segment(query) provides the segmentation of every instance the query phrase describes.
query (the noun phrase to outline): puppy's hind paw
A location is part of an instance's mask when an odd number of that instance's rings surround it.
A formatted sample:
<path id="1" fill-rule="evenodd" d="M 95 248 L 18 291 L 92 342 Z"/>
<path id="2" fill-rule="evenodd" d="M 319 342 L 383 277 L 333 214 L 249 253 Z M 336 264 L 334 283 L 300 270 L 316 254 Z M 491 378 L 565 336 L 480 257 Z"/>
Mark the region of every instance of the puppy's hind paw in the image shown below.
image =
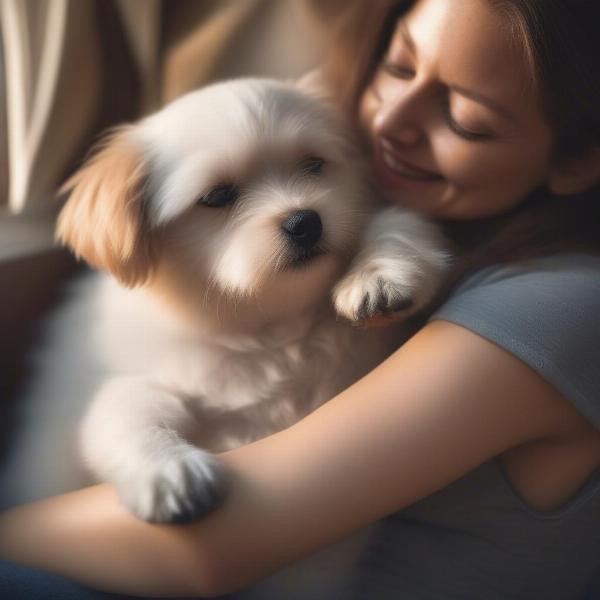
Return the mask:
<path id="1" fill-rule="evenodd" d="M 154 523 L 182 523 L 191 521 L 211 511 L 221 503 L 227 491 L 227 477 L 223 466 L 212 454 L 190 445 L 182 444 L 173 448 L 165 449 L 165 454 L 143 468 L 126 482 L 118 484 L 118 490 L 122 502 L 134 515 L 143 520 Z"/>

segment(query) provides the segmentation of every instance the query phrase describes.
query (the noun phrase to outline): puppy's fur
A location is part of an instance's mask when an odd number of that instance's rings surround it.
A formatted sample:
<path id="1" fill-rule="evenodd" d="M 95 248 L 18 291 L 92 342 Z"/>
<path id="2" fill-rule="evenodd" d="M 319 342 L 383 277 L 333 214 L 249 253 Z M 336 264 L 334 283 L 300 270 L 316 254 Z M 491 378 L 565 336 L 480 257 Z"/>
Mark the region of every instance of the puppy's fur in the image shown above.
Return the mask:
<path id="1" fill-rule="evenodd" d="M 39 362 L 40 373 L 23 404 L 33 425 L 24 431 L 1 484 L 19 500 L 28 500 L 79 485 L 82 479 L 69 479 L 67 432 L 85 408 L 78 439 L 84 462 L 95 478 L 115 484 L 125 505 L 140 518 L 158 522 L 188 520 L 212 508 L 223 494 L 224 476 L 212 452 L 228 449 L 288 427 L 377 365 L 403 339 L 397 329 L 367 330 L 350 326 L 348 321 L 402 308 L 407 315 L 424 305 L 434 295 L 448 259 L 436 227 L 398 208 L 382 209 L 367 186 L 361 157 L 332 107 L 294 85 L 266 80 L 241 80 L 217 84 L 189 94 L 137 124 L 117 129 L 66 186 L 71 194 L 58 222 L 58 239 L 105 275 L 86 276 L 50 326 L 51 347 Z"/>

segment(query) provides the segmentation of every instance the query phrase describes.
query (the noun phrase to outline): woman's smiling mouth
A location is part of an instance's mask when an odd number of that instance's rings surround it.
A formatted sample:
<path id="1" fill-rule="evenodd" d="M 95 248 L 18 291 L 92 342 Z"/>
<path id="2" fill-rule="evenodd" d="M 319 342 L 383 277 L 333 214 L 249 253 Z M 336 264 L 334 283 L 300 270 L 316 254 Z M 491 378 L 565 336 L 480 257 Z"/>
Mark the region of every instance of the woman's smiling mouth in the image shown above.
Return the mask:
<path id="1" fill-rule="evenodd" d="M 430 182 L 443 180 L 443 177 L 434 172 L 423 169 L 409 163 L 402 159 L 396 154 L 391 152 L 386 144 L 382 142 L 379 145 L 376 152 L 376 159 L 378 169 L 383 177 L 388 180 L 397 178 L 408 179 L 419 182 Z"/>

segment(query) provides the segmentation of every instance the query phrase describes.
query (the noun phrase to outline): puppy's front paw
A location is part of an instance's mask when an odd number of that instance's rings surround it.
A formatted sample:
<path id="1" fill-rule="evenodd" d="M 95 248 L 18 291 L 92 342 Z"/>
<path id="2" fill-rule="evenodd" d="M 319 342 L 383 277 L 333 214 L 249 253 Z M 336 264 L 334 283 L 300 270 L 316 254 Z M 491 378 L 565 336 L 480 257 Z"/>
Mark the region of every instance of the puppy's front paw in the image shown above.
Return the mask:
<path id="1" fill-rule="evenodd" d="M 414 279 L 406 269 L 400 274 L 387 271 L 376 267 L 353 270 L 345 276 L 335 287 L 333 293 L 334 306 L 338 314 L 352 321 L 360 321 L 380 315 L 411 313 L 415 302 L 415 287 Z"/>
<path id="2" fill-rule="evenodd" d="M 227 485 L 224 468 L 212 454 L 187 444 L 182 444 L 164 450 L 164 455 L 145 465 L 126 481 L 121 481 L 117 485 L 121 501 L 136 516 L 148 522 L 161 523 L 179 523 L 191 521 L 214 509 L 224 497 Z"/>

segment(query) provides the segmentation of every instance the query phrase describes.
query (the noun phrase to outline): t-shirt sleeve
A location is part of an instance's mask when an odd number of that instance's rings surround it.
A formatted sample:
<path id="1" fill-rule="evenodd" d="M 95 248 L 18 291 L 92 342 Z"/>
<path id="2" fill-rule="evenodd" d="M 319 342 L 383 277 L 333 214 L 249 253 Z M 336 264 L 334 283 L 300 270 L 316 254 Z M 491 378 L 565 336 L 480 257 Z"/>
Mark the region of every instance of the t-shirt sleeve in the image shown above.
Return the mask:
<path id="1" fill-rule="evenodd" d="M 513 264 L 486 268 L 465 279 L 442 306 L 433 314 L 430 320 L 442 319 L 458 324 L 490 340 L 513 354 L 536 371 L 568 400 L 577 410 L 600 430 L 600 257 L 582 254 L 568 254 Z"/>

